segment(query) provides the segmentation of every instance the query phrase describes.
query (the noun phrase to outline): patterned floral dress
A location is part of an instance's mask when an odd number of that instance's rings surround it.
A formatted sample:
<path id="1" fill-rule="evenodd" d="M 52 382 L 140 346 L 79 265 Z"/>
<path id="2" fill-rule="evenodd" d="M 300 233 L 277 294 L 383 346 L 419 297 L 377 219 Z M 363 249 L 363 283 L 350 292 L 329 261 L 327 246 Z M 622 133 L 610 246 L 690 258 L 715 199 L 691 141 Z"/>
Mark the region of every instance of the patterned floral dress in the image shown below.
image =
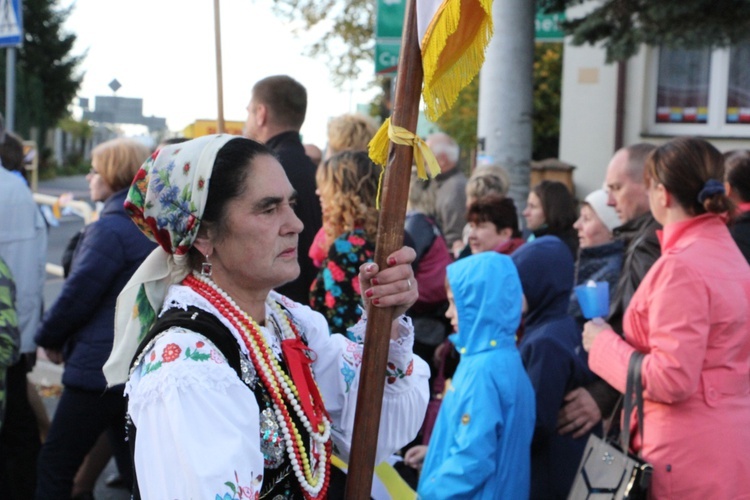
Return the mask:
<path id="1" fill-rule="evenodd" d="M 364 229 L 356 227 L 353 231 L 344 233 L 333 242 L 321 269 L 311 286 L 310 301 L 311 307 L 325 316 L 328 322 L 331 332 L 337 332 L 344 333 L 361 318 L 361 307 L 360 287 L 358 278 L 359 268 L 362 264 L 373 261 L 375 244 L 367 240 Z"/>

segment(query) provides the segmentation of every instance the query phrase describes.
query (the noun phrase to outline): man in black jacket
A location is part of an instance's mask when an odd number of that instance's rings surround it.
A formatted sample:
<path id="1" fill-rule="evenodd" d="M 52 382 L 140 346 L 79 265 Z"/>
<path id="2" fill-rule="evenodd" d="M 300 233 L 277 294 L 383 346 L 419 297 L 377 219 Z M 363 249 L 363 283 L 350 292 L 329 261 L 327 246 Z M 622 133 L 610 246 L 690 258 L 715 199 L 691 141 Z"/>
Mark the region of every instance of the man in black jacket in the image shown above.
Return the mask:
<path id="1" fill-rule="evenodd" d="M 730 226 L 730 232 L 749 264 L 750 262 L 750 150 L 739 150 L 730 152 L 725 155 L 725 188 L 729 197 L 739 208 Z"/>
<path id="2" fill-rule="evenodd" d="M 263 78 L 254 85 L 250 102 L 247 108 L 248 115 L 244 129 L 244 136 L 265 144 L 274 152 L 282 165 L 290 182 L 297 193 L 296 215 L 305 225 L 299 236 L 298 245 L 298 259 L 300 266 L 300 274 L 297 279 L 278 288 L 277 291 L 300 303 L 309 304 L 309 294 L 310 286 L 317 273 L 317 269 L 308 255 L 309 249 L 316 234 L 322 225 L 321 205 L 316 194 L 315 166 L 305 152 L 299 133 L 305 118 L 307 103 L 306 88 L 286 74 Z"/>
<path id="3" fill-rule="evenodd" d="M 639 143 L 617 151 L 609 163 L 605 181 L 608 193 L 608 205 L 613 206 L 623 224 L 613 230 L 615 237 L 625 243 L 625 253 L 622 270 L 610 308 L 610 314 L 607 321 L 618 334 L 623 335 L 623 316 L 638 286 L 661 253 L 656 231 L 661 228 L 650 212 L 648 193 L 643 174 L 646 160 L 656 146 L 645 143 Z M 604 417 L 608 417 L 614 409 L 620 394 L 600 378 L 587 386 L 573 390 L 565 396 L 566 403 L 560 411 L 558 418 L 558 429 L 561 434 L 573 433 L 574 438 L 582 436 Z"/>

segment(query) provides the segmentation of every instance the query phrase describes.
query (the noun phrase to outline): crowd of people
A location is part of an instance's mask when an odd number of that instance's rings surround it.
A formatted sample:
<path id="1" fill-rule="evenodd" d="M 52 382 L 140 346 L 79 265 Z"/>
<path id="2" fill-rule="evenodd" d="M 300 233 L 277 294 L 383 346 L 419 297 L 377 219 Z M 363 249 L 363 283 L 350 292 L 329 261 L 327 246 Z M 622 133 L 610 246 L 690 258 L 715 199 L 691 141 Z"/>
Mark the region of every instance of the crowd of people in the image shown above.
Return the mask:
<path id="1" fill-rule="evenodd" d="M 576 198 L 571 185 L 547 179 L 531 187 L 522 211 L 508 195 L 510 178 L 501 165 L 482 165 L 466 176 L 457 142 L 442 132 L 426 138 L 441 170 L 433 180 L 411 180 L 403 247 L 389 255 L 384 269 L 373 262 L 379 215 L 376 204 L 380 171 L 365 151 L 377 128 L 367 116 L 345 114 L 328 122 L 326 148 L 302 143 L 300 133 L 308 104 L 304 86 L 286 75 L 257 81 L 252 90 L 243 137 L 221 134 L 163 144 L 151 152 L 133 140 L 115 138 L 94 148 L 88 181 L 92 201 L 103 202 L 97 218 L 75 240 L 62 293 L 42 314 L 46 228 L 17 165 L 10 133 L 0 140 L 0 345 L 0 487 L 11 499 L 93 499 L 91 478 L 101 472 L 97 457 L 114 457 L 122 483 L 137 498 L 341 498 L 345 489 L 368 317 L 374 307 L 393 309 L 376 460 L 394 467 L 420 498 L 568 498 L 589 437 L 602 435 L 605 420 L 620 421 L 630 356 L 641 352 L 644 414 L 629 446 L 653 467 L 651 498 L 750 498 L 750 461 L 743 456 L 750 443 L 750 214 L 750 151 L 721 152 L 702 138 L 676 138 L 660 145 L 634 144 L 616 152 L 607 167 L 603 187 Z M 63 391 L 46 436 L 40 436 L 26 379 L 38 346 L 53 363 L 64 363 Z M 603 319 L 586 316 L 573 287 L 593 282 L 609 286 L 609 311 Z M 377 484 L 371 496 L 385 499 Z"/>

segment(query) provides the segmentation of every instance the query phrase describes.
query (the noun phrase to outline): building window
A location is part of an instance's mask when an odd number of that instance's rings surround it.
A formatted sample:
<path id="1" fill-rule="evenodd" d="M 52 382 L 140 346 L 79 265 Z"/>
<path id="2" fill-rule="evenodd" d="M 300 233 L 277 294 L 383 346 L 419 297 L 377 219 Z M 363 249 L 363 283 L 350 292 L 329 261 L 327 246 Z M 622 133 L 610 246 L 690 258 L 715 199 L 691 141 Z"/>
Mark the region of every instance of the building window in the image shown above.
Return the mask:
<path id="1" fill-rule="evenodd" d="M 750 64 L 750 42 L 744 42 L 726 49 L 707 49 L 688 50 L 665 48 L 654 49 L 650 74 L 652 79 L 650 117 L 647 129 L 651 133 L 680 135 L 687 134 L 722 137 L 750 137 Z"/>
<path id="2" fill-rule="evenodd" d="M 708 118 L 711 54 L 710 49 L 700 50 L 676 50 L 662 48 L 659 55 L 656 120 L 657 123 L 706 123 Z"/>
<path id="3" fill-rule="evenodd" d="M 750 61 L 750 41 L 730 48 L 729 75 L 726 116 L 726 124 L 750 124 L 750 66 L 747 61 Z"/>

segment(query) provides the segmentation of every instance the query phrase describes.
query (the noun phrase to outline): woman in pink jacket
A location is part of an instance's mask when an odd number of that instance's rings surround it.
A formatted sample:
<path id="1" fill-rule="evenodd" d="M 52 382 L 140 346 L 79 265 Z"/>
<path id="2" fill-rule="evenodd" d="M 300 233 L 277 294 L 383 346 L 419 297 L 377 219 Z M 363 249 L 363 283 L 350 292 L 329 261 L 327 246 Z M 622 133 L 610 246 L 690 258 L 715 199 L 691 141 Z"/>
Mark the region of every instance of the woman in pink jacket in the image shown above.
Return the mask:
<path id="1" fill-rule="evenodd" d="M 654 468 L 651 498 L 707 499 L 750 499 L 750 269 L 725 226 L 724 214 L 731 208 L 722 184 L 724 171 L 722 155 L 706 141 L 693 138 L 680 138 L 669 142 L 654 151 L 647 162 L 645 172 L 653 216 L 665 227 L 660 236 L 662 255 L 647 274 L 628 307 L 624 321 L 625 339 L 621 338 L 607 325 L 586 324 L 584 330 L 584 348 L 589 351 L 589 364 L 592 370 L 621 392 L 625 391 L 627 367 L 630 356 L 636 350 L 645 353 L 642 368 L 645 406 L 643 443 L 636 439 L 632 444 Z"/>

